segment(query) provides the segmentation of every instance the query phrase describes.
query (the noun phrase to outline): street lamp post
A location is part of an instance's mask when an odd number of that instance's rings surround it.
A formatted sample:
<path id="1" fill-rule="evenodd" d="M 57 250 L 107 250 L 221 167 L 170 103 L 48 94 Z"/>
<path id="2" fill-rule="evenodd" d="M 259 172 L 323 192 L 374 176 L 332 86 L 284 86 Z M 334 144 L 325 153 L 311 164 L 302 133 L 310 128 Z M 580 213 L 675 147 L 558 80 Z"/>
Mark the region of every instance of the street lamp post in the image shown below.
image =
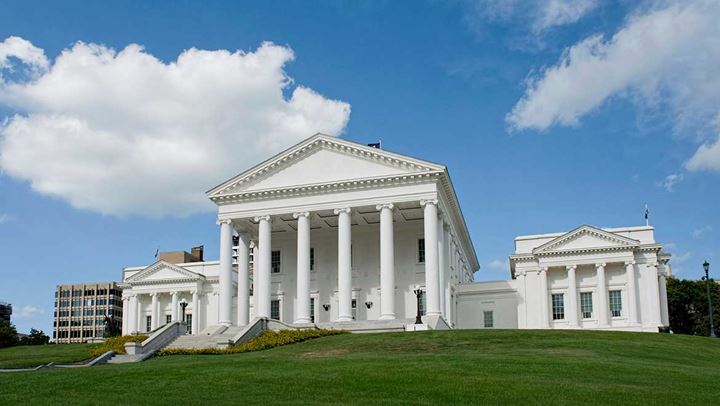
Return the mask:
<path id="1" fill-rule="evenodd" d="M 416 317 L 415 324 L 423 324 L 421 317 L 421 301 L 422 289 L 418 288 L 413 291 L 414 292 L 416 296 L 417 306 L 417 312 Z"/>
<path id="2" fill-rule="evenodd" d="M 709 274 L 709 264 L 706 260 L 703 264 L 705 275 L 703 278 L 706 283 L 706 290 L 708 299 L 709 313 L 710 337 L 716 338 L 716 336 L 713 318 L 713 311 L 711 295 L 710 287 Z"/>
<path id="3" fill-rule="evenodd" d="M 188 303 L 183 297 L 179 303 L 180 307 L 181 305 L 182 313 L 182 317 L 181 319 L 183 323 L 186 323 L 185 312 L 188 305 Z"/>

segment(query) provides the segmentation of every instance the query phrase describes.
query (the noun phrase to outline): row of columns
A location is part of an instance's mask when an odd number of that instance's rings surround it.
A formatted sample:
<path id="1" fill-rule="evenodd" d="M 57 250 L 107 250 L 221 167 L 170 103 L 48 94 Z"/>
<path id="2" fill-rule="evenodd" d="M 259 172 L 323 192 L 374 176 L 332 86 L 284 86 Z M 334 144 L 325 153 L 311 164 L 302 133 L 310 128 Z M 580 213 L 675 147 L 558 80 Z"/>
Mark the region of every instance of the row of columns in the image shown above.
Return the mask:
<path id="1" fill-rule="evenodd" d="M 424 200 L 420 202 L 424 212 L 426 315 L 440 315 L 446 305 L 444 288 L 446 284 L 444 272 L 440 272 L 439 263 L 444 264 L 447 256 L 443 222 L 438 220 L 437 200 Z M 393 203 L 386 203 L 375 206 L 380 213 L 380 296 L 381 320 L 395 319 L 395 277 Z M 352 321 L 352 273 L 351 254 L 352 244 L 351 221 L 351 207 L 333 210 L 338 217 L 338 321 Z M 271 250 L 272 244 L 271 217 L 266 215 L 253 218 L 258 224 L 258 237 L 255 256 L 254 297 L 257 317 L 270 317 L 271 288 Z M 297 231 L 297 303 L 295 323 L 310 323 L 310 212 L 299 212 L 292 215 L 298 220 Z M 230 324 L 232 292 L 232 233 L 230 220 L 222 220 L 221 224 L 220 261 L 220 323 Z M 248 269 L 249 235 L 241 233 L 239 237 L 238 254 L 238 314 L 237 325 L 246 325 L 249 320 L 249 281 Z"/>
<path id="2" fill-rule="evenodd" d="M 146 327 L 144 317 L 145 313 L 142 308 L 140 298 L 143 294 L 136 293 L 123 298 L 123 328 L 126 334 L 144 332 Z M 151 309 L 150 313 L 151 319 L 151 330 L 155 330 L 165 323 L 160 321 L 159 292 L 152 292 L 143 295 L 151 297 Z M 193 334 L 197 334 L 199 325 L 200 305 L 200 293 L 197 291 L 191 291 L 192 297 L 192 314 L 196 315 L 192 320 L 192 330 Z M 181 313 L 178 300 L 179 292 L 174 291 L 170 292 L 171 298 L 171 322 L 180 321 Z"/>
<path id="3" fill-rule="evenodd" d="M 609 301 L 605 270 L 606 263 L 595 264 L 596 274 L 598 321 L 598 327 L 609 327 Z M 635 261 L 626 261 L 625 265 L 627 282 L 626 288 L 627 292 L 627 319 L 629 324 L 639 324 L 639 318 Z M 577 266 L 573 265 L 566 266 L 568 285 L 567 318 L 569 327 L 579 327 L 579 298 L 576 274 Z M 551 315 L 549 299 L 550 295 L 547 278 L 548 267 L 539 270 L 542 298 L 542 328 L 549 328 Z M 660 294 L 661 301 L 666 295 Z M 664 276 L 661 283 L 664 286 Z M 660 308 L 667 310 L 666 306 Z"/>

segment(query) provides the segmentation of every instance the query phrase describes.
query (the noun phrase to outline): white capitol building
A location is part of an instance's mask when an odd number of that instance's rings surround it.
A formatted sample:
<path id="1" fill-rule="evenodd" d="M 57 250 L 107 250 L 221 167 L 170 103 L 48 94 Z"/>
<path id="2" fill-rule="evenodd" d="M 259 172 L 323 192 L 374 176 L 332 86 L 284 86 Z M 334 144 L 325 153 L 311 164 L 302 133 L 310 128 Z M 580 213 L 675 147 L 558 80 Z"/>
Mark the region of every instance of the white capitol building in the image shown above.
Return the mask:
<path id="1" fill-rule="evenodd" d="M 256 317 L 274 319 L 291 326 L 317 326 L 370 331 L 406 329 L 489 328 L 585 328 L 657 332 L 668 325 L 665 277 L 670 275 L 669 257 L 654 239 L 654 229 L 650 226 L 603 229 L 583 225 L 571 232 L 517 237 L 515 253 L 510 258 L 509 281 L 473 282 L 473 274 L 480 268 L 447 167 L 333 137 L 317 134 L 208 191 L 207 196 L 217 205 L 220 242 L 220 261 L 173 263 L 162 260 L 148 266 L 124 268 L 122 277 L 123 297 L 123 334 L 147 332 L 181 318 L 182 302 L 191 334 L 209 333 L 223 327 L 243 327 Z M 418 306 L 415 292 L 419 292 L 423 325 L 414 325 Z"/>

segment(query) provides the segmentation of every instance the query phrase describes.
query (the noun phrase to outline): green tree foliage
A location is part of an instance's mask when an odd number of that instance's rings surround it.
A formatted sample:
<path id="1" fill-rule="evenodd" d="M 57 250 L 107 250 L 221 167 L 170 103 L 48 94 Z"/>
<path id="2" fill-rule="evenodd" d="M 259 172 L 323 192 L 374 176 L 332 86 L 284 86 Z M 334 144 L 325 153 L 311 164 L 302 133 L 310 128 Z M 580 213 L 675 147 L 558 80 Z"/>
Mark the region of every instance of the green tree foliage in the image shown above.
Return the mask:
<path id="1" fill-rule="evenodd" d="M 706 282 L 702 280 L 680 280 L 670 276 L 667 280 L 667 288 L 669 315 L 671 329 L 674 333 L 709 336 L 709 325 L 708 302 L 706 290 Z M 720 285 L 711 279 L 709 283 L 710 285 L 716 331 L 720 314 Z"/>
<path id="2" fill-rule="evenodd" d="M 18 342 L 17 332 L 15 326 L 11 323 L 4 320 L 0 320 L 0 348 L 10 347 L 16 345 Z"/>
<path id="3" fill-rule="evenodd" d="M 30 334 L 20 339 L 20 345 L 44 345 L 49 343 L 49 336 L 45 334 L 42 330 L 37 330 L 31 327 Z"/>

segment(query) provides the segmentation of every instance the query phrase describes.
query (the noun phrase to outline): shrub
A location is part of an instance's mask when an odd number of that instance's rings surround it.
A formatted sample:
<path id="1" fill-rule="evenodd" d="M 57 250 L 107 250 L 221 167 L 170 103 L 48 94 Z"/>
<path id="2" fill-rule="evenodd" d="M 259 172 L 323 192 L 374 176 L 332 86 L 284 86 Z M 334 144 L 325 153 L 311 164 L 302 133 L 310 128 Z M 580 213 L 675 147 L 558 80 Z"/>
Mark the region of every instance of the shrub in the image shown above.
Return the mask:
<path id="1" fill-rule="evenodd" d="M 118 354 L 126 354 L 124 344 L 128 342 L 141 342 L 148 338 L 148 336 L 142 335 L 133 335 L 131 336 L 124 336 L 108 338 L 103 342 L 95 345 L 91 348 L 91 352 L 92 356 L 96 357 L 108 351 L 113 351 Z"/>
<path id="2" fill-rule="evenodd" d="M 242 353 L 246 352 L 257 351 L 300 342 L 321 337 L 348 333 L 347 331 L 341 330 L 309 329 L 297 330 L 266 331 L 254 338 L 244 343 L 240 344 L 224 349 L 215 348 L 193 349 L 164 349 L 158 352 L 158 355 L 202 355 Z"/>

